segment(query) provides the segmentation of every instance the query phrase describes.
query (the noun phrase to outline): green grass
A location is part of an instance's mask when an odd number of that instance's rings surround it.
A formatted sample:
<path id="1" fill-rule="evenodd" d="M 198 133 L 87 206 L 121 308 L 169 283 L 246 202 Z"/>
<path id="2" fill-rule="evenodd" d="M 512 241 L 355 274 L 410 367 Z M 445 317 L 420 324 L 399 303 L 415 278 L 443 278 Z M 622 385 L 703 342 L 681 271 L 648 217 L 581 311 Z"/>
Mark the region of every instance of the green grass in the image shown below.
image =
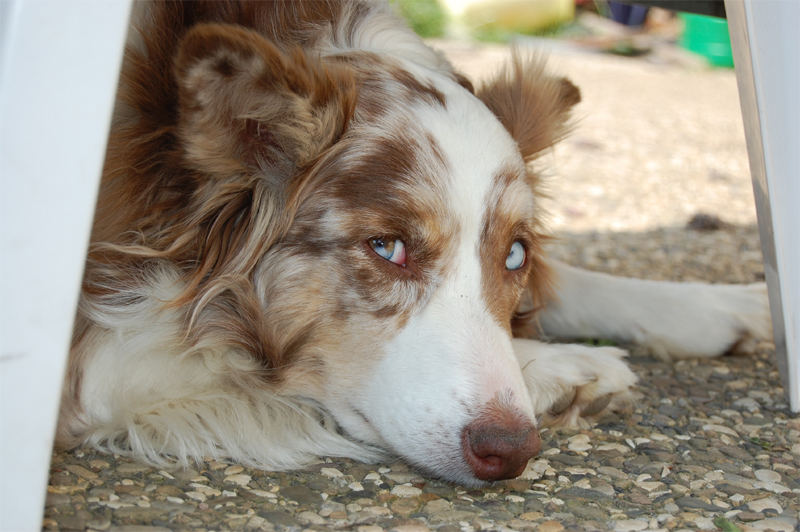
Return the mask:
<path id="1" fill-rule="evenodd" d="M 757 437 L 750 437 L 750 442 L 760 447 L 765 450 L 771 450 L 773 445 L 770 441 L 763 440 Z"/>
<path id="2" fill-rule="evenodd" d="M 617 347 L 619 344 L 611 340 L 606 339 L 594 338 L 587 339 L 582 339 L 578 340 L 578 343 L 590 346 L 597 347 L 606 347 L 608 346 L 613 347 Z"/>
<path id="3" fill-rule="evenodd" d="M 406 20 L 415 32 L 422 37 L 428 38 L 433 37 L 441 37 L 444 33 L 447 21 L 447 17 L 444 10 L 437 0 L 391 0 L 391 3 L 396 7 L 398 11 Z"/>
<path id="4" fill-rule="evenodd" d="M 717 516 L 713 521 L 714 525 L 722 531 L 725 532 L 742 532 L 741 528 L 726 518 L 722 516 Z"/>
<path id="5" fill-rule="evenodd" d="M 562 38 L 585 34 L 585 32 L 575 21 L 567 21 L 569 22 L 558 23 L 542 28 L 527 30 L 510 30 L 489 25 L 474 28 L 471 33 L 478 40 L 483 42 L 504 43 L 508 43 L 516 36 L 520 35 L 547 38 Z"/>

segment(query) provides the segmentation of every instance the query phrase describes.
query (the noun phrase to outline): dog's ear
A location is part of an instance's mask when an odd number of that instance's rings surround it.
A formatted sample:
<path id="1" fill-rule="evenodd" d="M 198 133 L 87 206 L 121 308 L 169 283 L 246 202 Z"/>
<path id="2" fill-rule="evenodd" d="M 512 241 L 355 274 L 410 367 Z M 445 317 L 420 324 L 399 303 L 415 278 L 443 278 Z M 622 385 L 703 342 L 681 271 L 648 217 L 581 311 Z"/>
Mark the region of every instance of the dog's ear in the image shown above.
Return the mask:
<path id="1" fill-rule="evenodd" d="M 518 51 L 513 50 L 510 63 L 491 80 L 480 88 L 476 94 L 498 118 L 518 144 L 521 152 L 526 161 L 534 160 L 542 150 L 550 147 L 564 137 L 569 131 L 570 109 L 581 100 L 579 89 L 565 78 L 555 78 L 545 74 L 545 61 L 539 56 L 521 57 Z"/>
<path id="2" fill-rule="evenodd" d="M 184 143 L 186 163 L 207 174 L 230 175 L 243 169 L 288 171 L 306 165 L 341 136 L 352 113 L 356 96 L 354 76 L 342 66 L 324 64 L 317 58 L 307 56 L 299 49 L 283 51 L 257 33 L 239 26 L 222 24 L 201 24 L 194 27 L 182 38 L 174 65 L 179 94 L 179 135 Z"/>

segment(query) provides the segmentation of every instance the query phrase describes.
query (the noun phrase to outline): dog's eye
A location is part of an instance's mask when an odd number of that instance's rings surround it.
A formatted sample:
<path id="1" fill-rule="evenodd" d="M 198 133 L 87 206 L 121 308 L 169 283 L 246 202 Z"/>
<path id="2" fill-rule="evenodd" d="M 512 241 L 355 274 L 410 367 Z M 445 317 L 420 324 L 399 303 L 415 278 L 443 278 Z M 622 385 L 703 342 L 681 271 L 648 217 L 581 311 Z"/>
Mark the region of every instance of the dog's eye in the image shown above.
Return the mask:
<path id="1" fill-rule="evenodd" d="M 526 252 L 523 244 L 519 241 L 514 241 L 511 246 L 510 250 L 505 262 L 506 269 L 511 271 L 520 269 L 525 264 L 526 256 Z"/>
<path id="2" fill-rule="evenodd" d="M 370 238 L 368 242 L 371 248 L 381 257 L 399 266 L 404 267 L 406 266 L 406 254 L 404 242 L 396 238 L 393 240 L 378 237 L 374 238 Z"/>

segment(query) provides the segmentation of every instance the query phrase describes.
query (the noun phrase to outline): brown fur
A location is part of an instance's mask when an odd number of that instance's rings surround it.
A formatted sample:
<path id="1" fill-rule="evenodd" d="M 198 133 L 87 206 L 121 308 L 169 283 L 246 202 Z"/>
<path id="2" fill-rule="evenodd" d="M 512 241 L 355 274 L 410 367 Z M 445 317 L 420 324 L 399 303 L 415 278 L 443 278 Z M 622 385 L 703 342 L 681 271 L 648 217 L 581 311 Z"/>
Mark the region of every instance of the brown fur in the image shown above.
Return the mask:
<path id="1" fill-rule="evenodd" d="M 550 77 L 544 71 L 544 62 L 535 56 L 524 58 L 515 50 L 512 54 L 511 62 L 494 78 L 480 88 L 476 94 L 498 118 L 516 141 L 526 162 L 532 161 L 544 150 L 551 147 L 565 136 L 569 131 L 569 109 L 580 101 L 580 91 L 567 79 Z"/>
<path id="2" fill-rule="evenodd" d="M 544 151 L 566 136 L 570 129 L 570 109 L 581 100 L 579 89 L 565 78 L 553 78 L 545 73 L 543 59 L 535 56 L 523 57 L 518 50 L 513 50 L 510 63 L 494 77 L 477 90 L 476 94 L 499 119 L 517 143 L 526 162 L 531 163 Z M 553 298 L 553 289 L 550 273 L 543 259 L 543 245 L 548 239 L 537 223 L 528 256 L 529 263 L 528 285 L 522 304 L 513 315 L 511 327 L 515 336 L 535 337 L 538 332 L 534 319 L 535 313 Z M 538 174 L 529 167 L 527 175 L 528 184 L 537 194 L 541 194 Z M 536 217 L 541 220 L 541 213 Z"/>

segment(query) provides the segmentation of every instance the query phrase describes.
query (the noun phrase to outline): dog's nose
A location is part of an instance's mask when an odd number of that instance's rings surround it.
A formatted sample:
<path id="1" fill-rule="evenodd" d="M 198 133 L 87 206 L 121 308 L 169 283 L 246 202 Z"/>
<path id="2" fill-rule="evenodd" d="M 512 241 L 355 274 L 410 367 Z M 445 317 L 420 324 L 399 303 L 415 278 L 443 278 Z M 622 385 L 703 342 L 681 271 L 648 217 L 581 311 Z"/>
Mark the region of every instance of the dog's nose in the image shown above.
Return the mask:
<path id="1" fill-rule="evenodd" d="M 541 442 L 537 429 L 532 423 L 517 418 L 501 421 L 481 417 L 464 428 L 462 434 L 462 452 L 467 463 L 476 477 L 481 480 L 488 481 L 502 480 L 517 477 L 523 472 L 529 459 L 538 454 L 541 448 Z"/>

